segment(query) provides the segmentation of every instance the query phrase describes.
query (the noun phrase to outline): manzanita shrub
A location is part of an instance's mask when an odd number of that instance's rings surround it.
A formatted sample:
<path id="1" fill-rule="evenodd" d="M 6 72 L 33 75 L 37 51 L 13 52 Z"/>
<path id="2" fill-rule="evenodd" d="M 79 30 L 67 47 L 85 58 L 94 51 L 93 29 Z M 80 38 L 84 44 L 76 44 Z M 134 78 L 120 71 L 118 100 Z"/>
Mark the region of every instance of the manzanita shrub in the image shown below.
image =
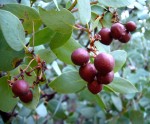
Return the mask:
<path id="1" fill-rule="evenodd" d="M 150 6 L 149 0 L 99 0 L 43 0 L 39 1 L 33 0 L 0 0 L 0 114 L 1 116 L 0 123 L 10 123 L 14 124 L 27 123 L 37 123 L 42 124 L 57 123 L 88 123 L 93 124 L 100 123 L 121 124 L 119 123 L 132 124 L 148 124 L 150 121 L 149 117 L 150 113 L 149 87 L 150 75 L 149 71 L 150 69 L 150 46 L 149 37 L 150 27 L 149 29 L 150 18 L 148 10 Z"/>

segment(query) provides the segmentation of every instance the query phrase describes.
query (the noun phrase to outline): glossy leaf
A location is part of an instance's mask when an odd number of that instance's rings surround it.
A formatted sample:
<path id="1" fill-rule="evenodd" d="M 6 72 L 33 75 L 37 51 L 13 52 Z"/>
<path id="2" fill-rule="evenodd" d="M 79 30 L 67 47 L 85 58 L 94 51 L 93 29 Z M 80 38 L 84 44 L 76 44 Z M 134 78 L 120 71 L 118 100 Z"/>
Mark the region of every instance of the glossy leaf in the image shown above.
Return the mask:
<path id="1" fill-rule="evenodd" d="M 71 55 L 74 50 L 81 47 L 82 46 L 78 43 L 72 38 L 71 38 L 62 46 L 58 48 L 54 49 L 51 50 L 54 52 L 58 59 L 59 59 L 65 63 L 68 64 L 73 64 L 71 60 Z"/>
<path id="2" fill-rule="evenodd" d="M 49 86 L 54 90 L 60 93 L 73 93 L 77 92 L 83 88 L 84 86 L 85 88 L 86 82 L 81 79 L 78 72 L 76 71 L 72 71 L 64 73 L 51 82 L 50 82 Z"/>
<path id="3" fill-rule="evenodd" d="M 83 25 L 84 23 L 84 25 L 87 24 L 88 24 L 89 20 L 90 22 L 91 16 L 91 11 L 90 0 L 78 0 L 77 2 L 79 14 L 80 19 Z"/>
<path id="4" fill-rule="evenodd" d="M 18 99 L 14 98 L 13 96 L 14 96 L 12 92 L 11 87 L 9 85 L 7 79 L 8 81 L 8 77 L 6 76 L 1 78 L 0 79 L 0 110 L 5 111 L 3 112 L 8 112 L 12 111 L 13 107 L 14 108 L 17 103 Z"/>
<path id="5" fill-rule="evenodd" d="M 128 81 L 120 77 L 115 77 L 112 83 L 107 86 L 109 86 L 116 92 L 124 94 L 133 93 L 139 92 L 138 91 L 135 86 Z"/>
<path id="6" fill-rule="evenodd" d="M 119 8 L 120 7 L 124 7 L 134 3 L 136 1 L 134 0 L 98 0 L 100 4 L 110 7 Z"/>
<path id="7" fill-rule="evenodd" d="M 69 33 L 69 35 L 72 31 L 72 26 L 74 25 L 75 21 L 74 16 L 70 13 L 71 12 L 65 9 L 63 9 L 59 11 L 53 10 L 47 11 L 41 8 L 39 8 L 39 12 L 42 20 L 44 23 L 45 24 L 52 30 L 58 32 L 58 33 L 67 34 Z"/>
<path id="8" fill-rule="evenodd" d="M 127 58 L 127 53 L 123 50 L 117 50 L 115 51 L 114 51 L 110 53 L 113 57 L 115 59 L 115 63 L 114 72 L 116 72 L 120 70 L 125 63 Z"/>
<path id="9" fill-rule="evenodd" d="M 25 36 L 23 27 L 19 19 L 11 13 L 7 11 L 1 10 L 0 11 L 0 30 L 1 30 L 5 40 L 6 40 L 7 43 L 13 50 L 18 51 L 22 50 L 24 46 L 25 40 Z"/>
<path id="10" fill-rule="evenodd" d="M 19 4 L 7 4 L 2 7 L 0 9 L 3 9 L 9 11 L 18 17 L 22 23 L 27 34 L 29 34 L 33 32 L 33 23 L 34 25 L 34 31 L 37 31 L 41 25 L 42 23 L 40 18 L 39 15 L 36 10 L 28 6 L 23 5 Z"/>

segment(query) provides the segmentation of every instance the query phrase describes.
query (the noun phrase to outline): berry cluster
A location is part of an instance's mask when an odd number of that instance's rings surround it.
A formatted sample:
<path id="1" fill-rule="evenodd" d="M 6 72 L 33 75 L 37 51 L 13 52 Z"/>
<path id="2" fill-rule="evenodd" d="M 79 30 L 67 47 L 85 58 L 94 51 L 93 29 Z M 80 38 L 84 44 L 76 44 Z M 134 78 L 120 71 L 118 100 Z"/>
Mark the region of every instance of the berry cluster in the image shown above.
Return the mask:
<path id="1" fill-rule="evenodd" d="M 114 77 L 114 73 L 113 70 L 115 63 L 114 58 L 109 54 L 105 53 L 101 53 L 96 56 L 94 60 L 94 64 L 90 63 L 89 62 L 90 56 L 88 52 L 88 51 L 83 48 L 78 48 L 72 53 L 71 58 L 73 63 L 77 65 L 81 66 L 79 70 L 79 73 L 82 79 L 84 79 L 87 83 L 88 81 L 88 88 L 91 93 L 95 94 L 99 93 L 102 89 L 102 85 L 104 84 L 106 85 L 112 82 Z"/>
<path id="2" fill-rule="evenodd" d="M 29 86 L 27 82 L 23 80 L 18 80 L 14 82 L 12 86 L 12 91 L 16 97 L 19 97 L 22 102 L 27 103 L 31 102 L 33 98 L 33 94 L 32 91 L 31 91 Z"/>
<path id="3" fill-rule="evenodd" d="M 129 32 L 132 32 L 136 30 L 136 24 L 134 22 L 130 21 L 128 22 L 124 25 L 120 23 L 114 23 L 111 27 L 111 29 L 107 28 L 102 28 L 99 32 L 98 34 L 101 36 L 101 41 L 100 41 L 101 43 L 106 45 L 110 45 L 113 39 L 119 40 L 121 43 L 127 43 L 131 38 L 131 33 Z"/>

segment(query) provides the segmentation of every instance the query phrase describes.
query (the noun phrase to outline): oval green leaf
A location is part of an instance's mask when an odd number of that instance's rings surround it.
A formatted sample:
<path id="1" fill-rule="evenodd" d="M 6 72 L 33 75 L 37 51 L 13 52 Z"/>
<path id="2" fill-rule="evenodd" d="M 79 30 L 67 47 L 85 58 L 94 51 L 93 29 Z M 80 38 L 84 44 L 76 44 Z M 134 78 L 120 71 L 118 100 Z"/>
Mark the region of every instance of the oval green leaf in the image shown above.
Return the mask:
<path id="1" fill-rule="evenodd" d="M 5 77 L 0 78 L 0 110 L 5 111 L 3 112 L 8 112 L 12 111 L 12 110 L 15 106 L 17 103 L 18 99 L 14 98 L 13 96 L 14 96 L 10 87 L 8 84 L 8 77 L 5 76 Z"/>
<path id="2" fill-rule="evenodd" d="M 81 79 L 78 72 L 76 71 L 72 71 L 64 73 L 55 79 L 54 81 L 50 82 L 49 86 L 55 90 L 56 91 L 60 93 L 74 93 L 81 90 L 81 89 L 85 87 L 86 83 L 86 82 Z"/>
<path id="3" fill-rule="evenodd" d="M 39 50 L 36 54 L 40 56 L 40 58 L 46 62 L 47 64 L 50 63 L 56 59 L 56 57 L 54 53 L 49 49 L 43 49 Z"/>
<path id="4" fill-rule="evenodd" d="M 106 106 L 103 100 L 99 94 L 96 95 L 92 94 L 87 88 L 83 90 L 80 92 L 80 98 L 85 99 L 83 100 L 87 100 L 91 102 L 96 102 L 102 110 L 105 110 L 106 108 Z"/>
<path id="5" fill-rule="evenodd" d="M 23 49 L 25 41 L 25 36 L 24 29 L 20 21 L 16 16 L 9 12 L 4 10 L 0 10 L 0 30 L 1 30 L 4 37 L 9 46 L 16 51 L 19 51 Z"/>
<path id="6" fill-rule="evenodd" d="M 78 0 L 77 2 L 79 14 L 80 19 L 83 25 L 84 23 L 84 25 L 87 24 L 88 24 L 89 20 L 90 22 L 91 16 L 91 11 L 90 0 Z"/>
<path id="7" fill-rule="evenodd" d="M 103 6 L 114 7 L 115 8 L 124 7 L 134 3 L 136 1 L 134 0 L 98 0 L 100 4 L 105 5 Z"/>
<path id="8" fill-rule="evenodd" d="M 65 34 L 59 33 L 56 32 L 54 36 L 52 38 L 49 45 L 50 45 L 50 48 L 53 49 L 63 46 L 69 39 L 71 36 L 72 32 L 70 33 Z"/>
<path id="9" fill-rule="evenodd" d="M 127 80 L 120 77 L 115 77 L 112 83 L 107 86 L 110 86 L 113 90 L 113 91 L 124 94 L 133 93 L 139 92 L 138 91 L 134 85 Z"/>
<path id="10" fill-rule="evenodd" d="M 55 34 L 55 32 L 50 29 L 46 27 L 46 28 L 43 29 L 38 31 L 34 34 L 34 46 L 36 46 L 44 44 L 49 43 Z M 33 43 L 33 35 L 30 40 L 30 44 L 32 47 Z"/>
<path id="11" fill-rule="evenodd" d="M 46 25 L 51 29 L 59 33 L 66 34 L 70 33 L 72 32 L 72 28 L 75 22 L 75 19 L 71 12 L 66 9 L 63 9 L 59 11 L 53 10 L 47 11 L 41 8 L 39 8 L 39 11 L 41 18 L 45 25 Z"/>
<path id="12" fill-rule="evenodd" d="M 38 13 L 36 10 L 28 6 L 23 5 L 19 4 L 7 4 L 3 6 L 0 8 L 1 9 L 6 10 L 14 14 L 15 15 L 21 20 L 25 30 L 27 34 L 29 34 L 33 32 L 33 22 L 34 24 L 34 31 L 37 31 L 41 25 L 42 23 L 42 22 Z"/>
<path id="13" fill-rule="evenodd" d="M 21 51 L 16 51 L 10 48 L 5 39 L 4 36 L 3 37 L 1 30 L 0 33 L 0 57 L 2 61 L 0 61 L 0 71 L 9 71 L 15 68 L 22 60 L 25 54 L 23 50 Z"/>

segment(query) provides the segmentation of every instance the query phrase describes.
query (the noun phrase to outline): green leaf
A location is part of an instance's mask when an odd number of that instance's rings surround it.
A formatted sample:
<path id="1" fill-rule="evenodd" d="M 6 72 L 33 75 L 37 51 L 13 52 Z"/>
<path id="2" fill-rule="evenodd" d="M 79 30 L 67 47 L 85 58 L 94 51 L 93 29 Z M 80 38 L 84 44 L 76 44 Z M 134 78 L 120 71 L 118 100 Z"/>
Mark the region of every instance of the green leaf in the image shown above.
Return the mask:
<path id="1" fill-rule="evenodd" d="M 88 24 L 89 20 L 90 22 L 91 16 L 91 11 L 90 0 L 78 0 L 77 2 L 79 14 L 80 19 L 83 25 L 84 23 L 84 25 L 87 24 Z"/>
<path id="2" fill-rule="evenodd" d="M 120 77 L 115 77 L 112 83 L 107 86 L 109 86 L 116 92 L 124 94 L 133 93 L 139 92 L 138 91 L 134 85 L 129 82 L 129 81 L 124 79 Z"/>
<path id="3" fill-rule="evenodd" d="M 50 48 L 53 49 L 60 47 L 66 43 L 69 39 L 71 37 L 72 31 L 71 33 L 65 34 L 59 33 L 55 33 L 55 34 L 52 38 L 49 45 L 50 45 Z"/>
<path id="4" fill-rule="evenodd" d="M 110 53 L 113 57 L 115 59 L 115 63 L 114 72 L 118 72 L 122 67 L 125 63 L 127 58 L 127 53 L 123 50 L 117 50 L 115 51 L 114 51 Z"/>
<path id="5" fill-rule="evenodd" d="M 99 52 L 110 52 L 110 46 L 107 46 L 103 44 L 98 41 L 97 40 L 94 44 Z"/>
<path id="6" fill-rule="evenodd" d="M 103 88 L 104 91 L 108 92 L 112 92 L 117 95 L 119 94 L 115 91 L 114 92 L 114 88 L 113 90 L 109 85 L 104 85 Z"/>
<path id="7" fill-rule="evenodd" d="M 22 104 L 26 107 L 30 109 L 36 109 L 37 106 L 39 102 L 40 94 L 40 90 L 38 85 L 36 85 L 32 91 L 33 95 L 33 100 L 32 101 L 28 103 L 23 103 L 22 101 Z M 36 80 L 36 75 L 34 71 L 30 74 L 33 76 L 27 76 L 25 73 L 24 78 L 24 80 L 29 83 L 29 86 L 32 86 L 34 81 Z M 15 76 L 19 74 L 20 72 L 20 68 L 23 69 L 24 69 L 28 66 L 26 65 L 20 65 L 20 66 L 10 72 L 10 76 L 14 77 Z M 31 71 L 32 68 L 29 67 L 27 70 L 27 71 Z"/>
<path id="8" fill-rule="evenodd" d="M 82 46 L 78 43 L 72 38 L 71 38 L 62 46 L 58 48 L 54 49 L 51 50 L 54 52 L 58 59 L 59 59 L 65 63 L 68 64 L 73 64 L 71 60 L 71 55 L 74 50 L 81 47 Z"/>
<path id="9" fill-rule="evenodd" d="M 102 15 L 104 11 L 105 8 L 99 5 L 92 5 L 91 7 L 91 11 L 94 13 L 99 14 L 97 15 Z"/>
<path id="10" fill-rule="evenodd" d="M 119 96 L 111 95 L 111 98 L 114 105 L 117 109 L 118 111 L 122 111 L 122 102 Z"/>
<path id="11" fill-rule="evenodd" d="M 149 33 L 150 35 L 150 30 L 146 30 L 144 33 L 144 37 L 148 40 L 150 40 Z"/>
<path id="12" fill-rule="evenodd" d="M 100 4 L 110 7 L 119 8 L 120 7 L 124 7 L 134 3 L 136 1 L 134 0 L 98 0 Z"/>
<path id="13" fill-rule="evenodd" d="M 57 105 L 60 103 L 56 100 L 52 100 L 50 101 L 49 101 L 47 105 L 47 108 L 53 115 L 57 107 Z M 66 119 L 67 117 L 61 105 L 56 112 L 54 116 L 54 118 L 61 119 Z"/>
<path id="14" fill-rule="evenodd" d="M 144 124 L 144 116 L 142 112 L 140 111 L 133 110 L 131 111 L 130 112 L 130 119 L 132 123 L 133 124 Z"/>
<path id="15" fill-rule="evenodd" d="M 56 91 L 60 93 L 73 93 L 77 92 L 83 88 L 84 86 L 85 88 L 86 82 L 81 79 L 78 72 L 76 71 L 71 71 L 69 72 L 64 73 L 58 77 L 49 84 L 49 86 L 55 90 Z"/>
<path id="16" fill-rule="evenodd" d="M 4 4 L 13 3 L 17 3 L 17 1 L 15 0 L 0 0 L 0 4 Z"/>
<path id="17" fill-rule="evenodd" d="M 42 60 L 44 60 L 47 64 L 50 63 L 56 59 L 56 57 L 54 53 L 49 49 L 41 49 L 43 50 L 39 50 L 36 54 L 38 54 Z"/>
<path id="18" fill-rule="evenodd" d="M 44 23 L 45 24 L 51 29 L 54 31 L 58 32 L 59 33 L 66 34 L 70 34 L 72 31 L 72 26 L 74 25 L 75 21 L 75 19 L 71 12 L 65 9 L 63 9 L 60 11 L 53 10 L 47 11 L 41 8 L 39 8 L 39 12 L 42 20 Z"/>
<path id="19" fill-rule="evenodd" d="M 2 61 L 0 61 L 0 71 L 9 71 L 16 67 L 22 60 L 24 56 L 24 53 L 23 49 L 22 51 L 16 51 L 10 48 L 5 39 L 1 31 L 0 32 L 0 57 Z"/>
<path id="20" fill-rule="evenodd" d="M 8 112 L 12 111 L 12 110 L 17 103 L 18 99 L 14 98 L 13 96 L 14 96 L 10 87 L 8 84 L 8 77 L 5 76 L 5 77 L 0 78 L 0 110 L 5 111 L 3 112 Z"/>
<path id="21" fill-rule="evenodd" d="M 83 100 L 87 100 L 91 102 L 96 102 L 102 110 L 105 110 L 106 108 L 106 106 L 104 102 L 103 101 L 103 100 L 100 95 L 96 95 L 92 94 L 87 88 L 83 90 L 80 92 L 80 98 L 85 99 Z"/>
<path id="22" fill-rule="evenodd" d="M 83 109 L 83 107 L 79 109 L 79 111 L 83 117 L 88 118 L 88 119 L 94 117 L 96 113 L 96 112 L 95 108 L 91 107 L 84 107 Z"/>
<path id="23" fill-rule="evenodd" d="M 24 5 L 18 4 L 7 4 L 2 7 L 0 9 L 3 9 L 9 11 L 18 17 L 22 22 L 25 30 L 27 34 L 29 34 L 33 32 L 33 22 L 34 24 L 34 31 L 37 31 L 41 25 L 42 23 L 39 15 L 37 11 L 34 9 L 30 7 Z"/>
<path id="24" fill-rule="evenodd" d="M 13 49 L 17 51 L 19 51 L 23 49 L 25 41 L 25 36 L 23 27 L 19 19 L 11 13 L 7 11 L 1 10 L 0 11 L 0 30 L 1 30 L 4 37 L 9 46 Z"/>
<path id="25" fill-rule="evenodd" d="M 45 28 L 41 30 L 36 32 L 34 36 L 34 46 L 36 46 L 44 44 L 49 43 L 54 36 L 55 34 L 55 32 L 50 29 L 46 27 L 47 28 Z M 30 45 L 33 45 L 33 35 L 32 38 L 30 40 Z"/>
<path id="26" fill-rule="evenodd" d="M 55 5 L 59 12 L 61 10 L 59 9 L 57 0 L 53 0 L 53 1 Z"/>

